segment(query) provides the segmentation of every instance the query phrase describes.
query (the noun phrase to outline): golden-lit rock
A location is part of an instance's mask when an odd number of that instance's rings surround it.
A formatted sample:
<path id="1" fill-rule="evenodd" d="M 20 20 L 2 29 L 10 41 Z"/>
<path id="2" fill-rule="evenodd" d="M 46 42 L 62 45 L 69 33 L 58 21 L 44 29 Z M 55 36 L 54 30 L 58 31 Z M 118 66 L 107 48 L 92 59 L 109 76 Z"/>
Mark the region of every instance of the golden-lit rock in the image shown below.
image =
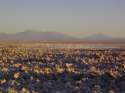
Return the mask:
<path id="1" fill-rule="evenodd" d="M 4 80 L 0 80 L 0 84 L 2 84 L 6 83 L 6 79 L 2 79 Z"/>
<path id="2" fill-rule="evenodd" d="M 7 67 L 3 67 L 2 70 L 3 72 L 7 72 L 8 70 L 8 68 Z"/>
<path id="3" fill-rule="evenodd" d="M 125 69 L 125 63 L 123 64 L 122 65 L 123 69 Z"/>
<path id="4" fill-rule="evenodd" d="M 50 73 L 52 72 L 51 68 L 46 67 L 45 69 L 45 73 L 49 74 Z"/>
<path id="5" fill-rule="evenodd" d="M 88 71 L 88 73 L 92 76 L 97 76 L 101 74 L 101 72 L 95 67 L 94 66 L 90 67 L 90 69 Z"/>
<path id="6" fill-rule="evenodd" d="M 21 64 L 19 63 L 15 64 L 14 63 L 14 67 L 18 67 L 17 68 L 21 66 Z"/>
<path id="7" fill-rule="evenodd" d="M 8 91 L 8 93 L 19 93 L 15 90 L 17 89 L 11 88 L 9 88 Z"/>
<path id="8" fill-rule="evenodd" d="M 15 79 L 19 78 L 20 74 L 19 72 L 18 72 L 14 74 L 14 78 L 17 78 Z"/>
<path id="9" fill-rule="evenodd" d="M 61 73 L 64 72 L 64 68 L 57 66 L 56 65 L 56 69 L 57 73 Z"/>

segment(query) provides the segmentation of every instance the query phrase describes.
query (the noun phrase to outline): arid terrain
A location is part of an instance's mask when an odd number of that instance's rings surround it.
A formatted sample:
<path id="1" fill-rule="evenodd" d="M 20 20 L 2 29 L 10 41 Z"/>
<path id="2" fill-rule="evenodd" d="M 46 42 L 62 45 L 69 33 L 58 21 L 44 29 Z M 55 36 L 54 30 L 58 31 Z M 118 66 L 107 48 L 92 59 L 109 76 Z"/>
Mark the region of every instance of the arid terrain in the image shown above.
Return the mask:
<path id="1" fill-rule="evenodd" d="M 125 93 L 125 0 L 0 0 L 0 93 Z"/>
<path id="2" fill-rule="evenodd" d="M 125 49 L 124 44 L 83 44 L 85 43 L 80 44 L 72 43 L 74 44 L 61 43 L 63 44 L 49 43 L 13 43 L 7 42 L 9 43 L 2 43 L 1 41 L 0 46 L 0 93 L 125 93 Z"/>

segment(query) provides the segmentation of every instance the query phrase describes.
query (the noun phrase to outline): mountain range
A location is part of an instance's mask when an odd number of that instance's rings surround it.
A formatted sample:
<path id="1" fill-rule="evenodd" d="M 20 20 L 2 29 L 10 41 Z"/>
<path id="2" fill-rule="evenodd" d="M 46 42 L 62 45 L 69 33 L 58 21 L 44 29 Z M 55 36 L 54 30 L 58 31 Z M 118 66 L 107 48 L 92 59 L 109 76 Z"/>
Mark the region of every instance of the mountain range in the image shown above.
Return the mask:
<path id="1" fill-rule="evenodd" d="M 0 41 L 64 41 L 79 42 L 110 42 L 121 43 L 125 43 L 125 38 L 118 38 L 107 36 L 103 34 L 97 34 L 84 38 L 78 38 L 70 36 L 69 35 L 58 32 L 46 32 L 30 31 L 23 31 L 25 32 L 20 32 L 12 34 L 8 34 L 2 33 L 0 35 Z"/>

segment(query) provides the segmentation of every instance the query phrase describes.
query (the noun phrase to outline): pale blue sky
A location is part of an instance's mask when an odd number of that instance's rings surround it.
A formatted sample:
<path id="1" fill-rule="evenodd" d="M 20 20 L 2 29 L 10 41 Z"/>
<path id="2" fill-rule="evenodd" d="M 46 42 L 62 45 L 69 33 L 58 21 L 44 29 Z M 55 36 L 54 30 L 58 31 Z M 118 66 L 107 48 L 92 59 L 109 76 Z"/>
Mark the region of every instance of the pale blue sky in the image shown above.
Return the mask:
<path id="1" fill-rule="evenodd" d="M 88 35 L 99 33 L 103 33 L 107 35 L 115 36 L 120 37 L 125 37 L 125 0 L 0 0 L 0 32 L 4 32 L 8 33 L 19 32 L 27 30 L 51 31 L 57 31 L 80 37 L 84 37 Z"/>

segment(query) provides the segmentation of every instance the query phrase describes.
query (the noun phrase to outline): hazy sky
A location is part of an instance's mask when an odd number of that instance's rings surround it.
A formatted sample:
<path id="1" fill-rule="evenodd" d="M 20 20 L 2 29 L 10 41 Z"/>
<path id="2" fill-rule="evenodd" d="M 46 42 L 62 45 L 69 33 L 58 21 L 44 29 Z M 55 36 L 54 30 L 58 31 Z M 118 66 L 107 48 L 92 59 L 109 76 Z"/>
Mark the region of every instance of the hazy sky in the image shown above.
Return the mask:
<path id="1" fill-rule="evenodd" d="M 85 36 L 97 33 L 103 33 L 107 35 L 115 36 L 120 37 L 125 37 L 125 0 L 0 0 L 0 32 L 4 32 L 8 33 L 19 32 L 27 30 L 51 31 L 57 31 L 65 33 L 67 33 L 70 35 L 75 35 L 79 37 L 85 37 Z"/>

